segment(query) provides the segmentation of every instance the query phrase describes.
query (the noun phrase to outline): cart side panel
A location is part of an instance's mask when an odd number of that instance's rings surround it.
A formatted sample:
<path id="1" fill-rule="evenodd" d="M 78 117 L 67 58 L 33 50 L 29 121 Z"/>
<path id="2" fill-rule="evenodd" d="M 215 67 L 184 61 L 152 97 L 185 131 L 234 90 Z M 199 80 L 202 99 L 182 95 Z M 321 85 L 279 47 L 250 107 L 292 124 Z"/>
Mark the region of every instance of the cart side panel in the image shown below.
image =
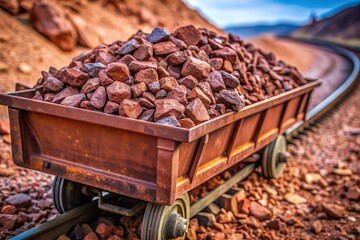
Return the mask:
<path id="1" fill-rule="evenodd" d="M 283 117 L 281 122 L 280 131 L 282 133 L 286 131 L 286 130 L 292 126 L 298 121 L 297 118 L 297 114 L 301 106 L 302 100 L 304 95 L 303 95 L 292 99 L 287 102 L 285 112 L 284 110 Z"/>

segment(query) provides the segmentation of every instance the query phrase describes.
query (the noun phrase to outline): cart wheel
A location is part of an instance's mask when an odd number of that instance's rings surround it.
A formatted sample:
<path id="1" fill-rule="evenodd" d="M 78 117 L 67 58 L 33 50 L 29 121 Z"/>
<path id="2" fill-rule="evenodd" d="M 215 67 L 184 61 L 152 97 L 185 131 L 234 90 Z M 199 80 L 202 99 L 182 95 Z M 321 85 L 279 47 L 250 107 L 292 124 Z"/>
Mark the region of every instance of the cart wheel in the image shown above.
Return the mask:
<path id="1" fill-rule="evenodd" d="M 286 140 L 284 136 L 279 136 L 265 148 L 263 155 L 262 161 L 262 165 L 263 175 L 268 178 L 276 178 L 280 177 L 283 171 L 286 161 Z"/>
<path id="2" fill-rule="evenodd" d="M 178 239 L 184 239 L 187 231 L 190 217 L 190 201 L 187 193 L 176 200 L 174 204 L 170 206 L 157 204 L 149 202 L 146 207 L 144 217 L 142 222 L 141 237 L 142 240 L 153 240 Z"/>
<path id="3" fill-rule="evenodd" d="M 92 200 L 93 196 L 88 196 L 83 194 L 81 190 L 82 190 L 83 185 L 79 183 L 73 182 L 69 180 L 57 176 L 54 178 L 52 192 L 53 200 L 55 207 L 60 214 L 64 213 L 76 207 L 88 202 Z"/>

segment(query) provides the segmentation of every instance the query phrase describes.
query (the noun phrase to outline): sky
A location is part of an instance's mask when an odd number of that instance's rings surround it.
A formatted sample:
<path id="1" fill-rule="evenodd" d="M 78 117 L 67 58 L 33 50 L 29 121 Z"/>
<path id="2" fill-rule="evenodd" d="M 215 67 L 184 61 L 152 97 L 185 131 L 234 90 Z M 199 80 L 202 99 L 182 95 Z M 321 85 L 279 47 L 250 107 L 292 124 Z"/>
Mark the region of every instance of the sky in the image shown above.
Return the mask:
<path id="1" fill-rule="evenodd" d="M 221 27 L 240 25 L 252 25 L 261 23 L 272 24 L 283 22 L 290 22 L 300 24 L 305 24 L 309 22 L 311 12 L 314 13 L 319 17 L 323 17 L 327 15 L 326 13 L 334 13 L 348 6 L 360 4 L 360 0 L 278 0 L 185 0 L 185 3 L 198 11 L 212 22 Z"/>

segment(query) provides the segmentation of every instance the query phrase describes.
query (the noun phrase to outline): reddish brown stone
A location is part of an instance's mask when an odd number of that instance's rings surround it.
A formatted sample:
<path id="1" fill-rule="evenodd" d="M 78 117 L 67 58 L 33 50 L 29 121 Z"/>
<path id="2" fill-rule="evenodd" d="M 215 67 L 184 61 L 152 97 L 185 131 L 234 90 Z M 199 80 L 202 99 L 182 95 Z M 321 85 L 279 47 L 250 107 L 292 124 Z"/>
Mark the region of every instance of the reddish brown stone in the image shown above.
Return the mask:
<path id="1" fill-rule="evenodd" d="M 178 83 L 175 78 L 171 77 L 164 77 L 159 80 L 160 86 L 160 88 L 166 90 L 166 91 L 170 91 L 179 85 L 178 84 Z"/>
<path id="2" fill-rule="evenodd" d="M 251 213 L 250 212 L 250 208 L 249 210 L 251 202 L 248 198 L 245 198 L 239 202 L 238 206 L 239 212 L 247 214 Z"/>
<path id="3" fill-rule="evenodd" d="M 167 69 L 168 72 L 170 76 L 176 79 L 179 79 L 181 76 L 181 67 L 177 66 L 169 65 Z"/>
<path id="4" fill-rule="evenodd" d="M 173 53 L 169 55 L 168 55 L 166 59 L 167 59 L 168 63 L 172 65 L 178 65 L 183 63 L 187 60 L 187 56 L 186 56 L 185 52 L 181 51 Z"/>
<path id="5" fill-rule="evenodd" d="M 124 63 L 128 66 L 129 66 L 129 69 L 132 71 L 130 67 L 130 64 L 134 61 L 136 61 L 136 60 L 132 55 L 128 54 L 124 56 L 119 60 Z"/>
<path id="6" fill-rule="evenodd" d="M 133 54 L 134 58 L 141 61 L 148 60 L 151 56 L 152 58 L 153 53 L 153 49 L 151 45 L 147 44 L 143 44 L 138 47 L 138 48 Z"/>
<path id="7" fill-rule="evenodd" d="M 222 90 L 218 93 L 220 93 L 220 97 L 222 98 L 224 102 L 230 105 L 232 109 L 236 110 L 234 111 L 239 111 L 245 106 L 245 102 L 244 101 L 237 92 L 233 91 L 226 90 Z"/>
<path id="8" fill-rule="evenodd" d="M 210 105 L 207 110 L 209 115 L 211 119 L 216 117 L 220 116 L 220 114 L 216 109 L 216 105 Z"/>
<path id="9" fill-rule="evenodd" d="M 76 88 L 70 87 L 68 87 L 64 89 L 60 92 L 56 93 L 53 99 L 53 103 L 59 103 L 67 97 L 74 95 L 79 94 L 79 92 Z"/>
<path id="10" fill-rule="evenodd" d="M 62 90 L 65 86 L 63 82 L 54 77 L 51 77 L 51 76 L 46 79 L 45 79 L 43 87 L 45 92 L 58 92 Z"/>
<path id="11" fill-rule="evenodd" d="M 159 99 L 155 101 L 156 109 L 154 117 L 154 120 L 157 121 L 162 118 L 173 116 L 177 118 L 180 118 L 184 112 L 185 111 L 185 107 L 178 101 L 174 99 Z"/>
<path id="12" fill-rule="evenodd" d="M 95 91 L 100 85 L 100 81 L 99 78 L 92 78 L 88 80 L 82 87 L 81 92 L 83 93 L 87 93 Z"/>
<path id="13" fill-rule="evenodd" d="M 119 115 L 122 116 L 135 119 L 139 117 L 142 112 L 142 108 L 140 105 L 140 104 L 133 100 L 127 99 L 126 99 L 122 101 L 119 106 Z"/>
<path id="14" fill-rule="evenodd" d="M 140 106 L 147 109 L 151 109 L 155 108 L 155 107 L 154 103 L 150 101 L 145 98 L 139 98 L 135 100 L 140 104 Z"/>
<path id="15" fill-rule="evenodd" d="M 221 71 L 222 78 L 225 84 L 226 85 L 230 87 L 231 88 L 235 88 L 239 86 L 240 84 L 239 80 L 234 75 L 230 74 L 225 71 L 221 70 L 220 73 Z"/>
<path id="16" fill-rule="evenodd" d="M 20 8 L 19 3 L 17 0 L 0 0 L 0 8 L 1 8 L 7 11 L 13 15 L 17 14 L 18 13 Z"/>
<path id="17" fill-rule="evenodd" d="M 169 40 L 173 43 L 181 50 L 183 50 L 187 48 L 187 45 L 181 40 L 172 36 L 170 36 Z"/>
<path id="18" fill-rule="evenodd" d="M 131 97 L 131 88 L 126 84 L 121 82 L 115 81 L 113 83 L 108 86 L 107 87 L 106 89 L 109 100 L 117 103 L 121 103 L 124 99 L 130 99 Z"/>
<path id="19" fill-rule="evenodd" d="M 202 39 L 202 35 L 200 31 L 196 29 L 193 25 L 188 25 L 179 28 L 175 30 L 174 36 L 185 42 L 188 46 L 193 45 L 197 45 L 200 40 Z"/>
<path id="20" fill-rule="evenodd" d="M 143 113 L 137 118 L 140 120 L 149 121 L 153 121 L 155 109 L 150 109 L 143 111 Z"/>
<path id="21" fill-rule="evenodd" d="M 7 229 L 10 230 L 17 226 L 18 220 L 18 219 L 17 215 L 3 214 L 1 214 L 0 217 L 0 224 Z"/>
<path id="22" fill-rule="evenodd" d="M 50 2 L 46 2 L 38 1 L 34 4 L 30 14 L 30 20 L 35 29 L 42 34 L 59 47 L 64 50 L 69 51 L 74 49 L 76 45 L 77 39 L 77 34 L 75 29 L 68 19 L 67 19 L 64 11 L 56 3 Z"/>
<path id="23" fill-rule="evenodd" d="M 222 58 L 222 59 L 230 61 L 231 64 L 234 64 L 237 59 L 237 53 L 233 50 L 228 47 L 223 47 L 223 48 L 215 50 L 210 54 L 211 57 L 218 58 Z"/>
<path id="24" fill-rule="evenodd" d="M 102 239 L 106 238 L 113 232 L 113 228 L 112 227 L 107 225 L 104 223 L 100 223 L 96 228 L 96 232 Z"/>
<path id="25" fill-rule="evenodd" d="M 158 67 L 157 71 L 159 78 L 167 77 L 170 76 L 169 72 L 162 67 Z"/>
<path id="26" fill-rule="evenodd" d="M 185 112 L 186 114 L 196 125 L 206 121 L 210 119 L 210 116 L 209 116 L 205 106 L 199 98 L 196 98 L 186 106 L 186 110 Z"/>
<path id="27" fill-rule="evenodd" d="M 170 99 L 175 99 L 179 101 L 181 103 L 185 105 L 187 104 L 186 95 L 186 87 L 182 85 L 176 86 L 178 87 L 173 88 L 173 90 L 168 93 L 167 98 Z"/>
<path id="28" fill-rule="evenodd" d="M 181 127 L 184 128 L 190 129 L 191 128 L 195 126 L 194 122 L 189 118 L 185 118 L 181 119 L 178 121 Z"/>
<path id="29" fill-rule="evenodd" d="M 214 71 L 209 73 L 207 80 L 211 87 L 213 91 L 220 91 L 224 89 L 226 89 L 226 87 L 223 81 L 223 79 L 221 73 L 218 71 Z"/>
<path id="30" fill-rule="evenodd" d="M 151 68 L 155 70 L 158 68 L 156 63 L 155 62 L 147 61 L 139 61 L 135 60 L 130 63 L 129 68 L 132 72 L 137 72 L 141 70 L 145 70 L 146 69 Z"/>
<path id="31" fill-rule="evenodd" d="M 101 85 L 105 86 L 110 84 L 115 81 L 107 75 L 106 70 L 101 70 L 99 73 L 99 78 Z"/>
<path id="32" fill-rule="evenodd" d="M 234 70 L 232 65 L 230 61 L 226 60 L 225 60 L 222 67 L 223 70 L 229 73 L 232 73 Z"/>
<path id="33" fill-rule="evenodd" d="M 197 58 L 200 60 L 207 62 L 209 61 L 209 57 L 204 50 L 200 50 L 197 54 Z"/>
<path id="34" fill-rule="evenodd" d="M 221 69 L 223 65 L 223 59 L 221 58 L 211 58 L 208 62 L 211 67 L 215 69 L 214 70 L 218 71 L 221 70 Z"/>
<path id="35" fill-rule="evenodd" d="M 159 90 L 158 93 L 157 91 L 155 95 L 156 99 L 161 99 L 166 98 L 167 94 L 167 91 L 163 89 Z"/>
<path id="36" fill-rule="evenodd" d="M 74 68 L 67 68 L 64 72 L 64 76 L 66 83 L 73 87 L 79 87 L 85 84 L 88 79 L 89 79 L 89 75 L 87 73 L 83 72 L 76 67 Z"/>
<path id="37" fill-rule="evenodd" d="M 109 113 L 109 114 L 111 113 L 118 112 L 119 106 L 119 104 L 115 102 L 110 101 L 106 101 L 108 102 L 106 103 L 104 109 L 104 113 Z"/>
<path id="38" fill-rule="evenodd" d="M 184 77 L 180 79 L 179 78 L 179 83 L 187 87 L 188 88 L 192 89 L 195 88 L 198 84 L 198 80 L 194 77 L 191 75 L 189 75 Z"/>
<path id="39" fill-rule="evenodd" d="M 62 100 L 60 104 L 63 105 L 73 107 L 79 107 L 81 102 L 86 99 L 86 95 L 82 93 L 78 94 L 77 94 L 67 97 L 63 100 Z"/>
<path id="40" fill-rule="evenodd" d="M 147 85 L 149 85 L 151 82 L 158 81 L 158 75 L 156 71 L 156 70 L 149 68 L 148 69 L 140 70 L 135 76 L 135 82 L 139 82 L 137 83 L 143 82 Z"/>
<path id="41" fill-rule="evenodd" d="M 95 232 L 91 232 L 87 234 L 86 234 L 84 238 L 82 239 L 85 240 L 98 240 L 99 239 Z"/>
<path id="42" fill-rule="evenodd" d="M 80 108 L 86 109 L 89 110 L 93 110 L 95 109 L 91 104 L 89 100 L 85 100 L 80 103 Z"/>
<path id="43" fill-rule="evenodd" d="M 196 87 L 193 89 L 192 90 L 188 96 L 189 99 L 192 100 L 199 98 L 205 106 L 209 106 L 211 102 L 211 101 L 201 89 L 197 87 Z"/>
<path id="44" fill-rule="evenodd" d="M 140 83 L 132 85 L 131 88 L 133 95 L 133 97 L 137 97 L 142 95 L 146 90 L 147 92 L 147 87 L 145 83 L 144 82 L 140 82 Z"/>
<path id="45" fill-rule="evenodd" d="M 6 205 L 2 207 L 1 212 L 3 214 L 15 214 L 17 211 L 16 207 L 12 205 Z"/>
<path id="46" fill-rule="evenodd" d="M 107 98 L 105 87 L 101 86 L 96 89 L 96 90 L 92 95 L 91 99 L 90 100 L 91 105 L 96 108 L 99 109 L 103 108 L 106 102 Z"/>
<path id="47" fill-rule="evenodd" d="M 184 64 L 181 71 L 182 75 L 186 76 L 191 75 L 198 79 L 202 79 L 207 77 L 211 69 L 210 65 L 207 63 L 203 61 L 197 59 L 193 57 L 188 57 L 187 61 Z"/>
<path id="48" fill-rule="evenodd" d="M 142 98 L 143 97 L 153 103 L 154 103 L 156 99 L 154 95 L 149 92 L 145 92 L 142 94 Z"/>
<path id="49" fill-rule="evenodd" d="M 116 63 L 111 63 L 107 66 L 106 71 L 107 74 L 115 81 L 124 81 L 130 77 L 129 69 L 126 64 L 118 62 L 114 62 Z"/>
<path id="50" fill-rule="evenodd" d="M 216 102 L 214 97 L 213 92 L 209 83 L 207 82 L 201 82 L 198 84 L 198 88 L 200 88 L 210 100 L 211 102 L 211 104 L 215 104 Z"/>
<path id="51" fill-rule="evenodd" d="M 157 55 L 167 55 L 171 53 L 176 52 L 180 50 L 176 45 L 169 41 L 165 41 L 167 42 L 160 42 L 153 45 L 153 50 L 156 56 Z"/>
<path id="52" fill-rule="evenodd" d="M 96 53 L 96 62 L 99 62 L 105 65 L 107 65 L 113 62 L 116 62 L 117 60 L 112 54 L 107 52 L 101 52 L 103 51 Z"/>
<path id="53" fill-rule="evenodd" d="M 256 202 L 251 202 L 249 209 L 250 213 L 254 216 L 261 221 L 264 220 L 269 220 L 273 216 L 272 212 L 268 209 L 264 207 Z"/>

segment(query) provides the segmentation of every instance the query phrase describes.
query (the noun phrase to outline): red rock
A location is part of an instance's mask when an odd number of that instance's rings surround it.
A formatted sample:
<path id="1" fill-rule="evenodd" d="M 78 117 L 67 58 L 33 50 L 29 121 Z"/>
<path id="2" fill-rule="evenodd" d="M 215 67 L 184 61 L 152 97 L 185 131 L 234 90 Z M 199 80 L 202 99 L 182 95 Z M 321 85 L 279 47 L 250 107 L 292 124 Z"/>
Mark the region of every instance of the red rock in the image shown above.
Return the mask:
<path id="1" fill-rule="evenodd" d="M 129 69 L 126 64 L 118 62 L 114 62 L 116 63 L 111 63 L 107 66 L 106 73 L 115 81 L 124 81 L 130 77 Z"/>
<path id="2" fill-rule="evenodd" d="M 162 67 L 158 67 L 157 71 L 158 73 L 159 78 L 167 77 L 170 76 L 169 72 Z"/>
<path id="3" fill-rule="evenodd" d="M 153 45 L 153 50 L 156 56 L 157 55 L 167 55 L 171 53 L 176 52 L 180 50 L 176 45 L 169 41 L 165 41 L 167 42 L 160 42 Z"/>
<path id="4" fill-rule="evenodd" d="M 137 83 L 143 82 L 147 85 L 149 85 L 151 82 L 158 81 L 158 77 L 157 73 L 154 69 L 148 68 L 149 69 L 140 70 L 135 76 L 135 82 L 139 82 Z"/>
<path id="5" fill-rule="evenodd" d="M 53 99 L 53 103 L 59 103 L 65 99 L 66 98 L 73 95 L 79 94 L 79 92 L 76 88 L 70 87 L 68 87 L 64 89 L 60 92 L 56 93 Z"/>
<path id="6" fill-rule="evenodd" d="M 45 79 L 43 87 L 45 92 L 57 92 L 61 91 L 65 87 L 64 83 L 57 79 L 58 78 L 52 77 L 51 76 L 46 79 Z"/>
<path id="7" fill-rule="evenodd" d="M 230 87 L 231 88 L 235 88 L 239 86 L 240 84 L 239 80 L 233 75 L 226 72 L 222 70 L 219 72 L 221 72 L 222 78 L 225 84 L 226 85 Z"/>
<path id="8" fill-rule="evenodd" d="M 127 99 L 126 99 L 122 101 L 119 106 L 119 115 L 122 116 L 135 119 L 139 117 L 142 112 L 142 108 L 141 108 L 140 104 L 133 100 Z"/>
<path id="9" fill-rule="evenodd" d="M 175 37 L 171 36 L 170 35 L 169 40 L 173 43 L 181 50 L 183 50 L 187 48 L 187 45 L 181 40 Z"/>
<path id="10" fill-rule="evenodd" d="M 350 188 L 346 194 L 346 198 L 350 200 L 354 200 L 355 201 L 360 200 L 360 189 L 357 187 L 354 187 Z"/>
<path id="11" fill-rule="evenodd" d="M 0 0 L 0 8 L 1 8 L 5 10 L 13 15 L 17 14 L 18 13 L 20 8 L 19 7 L 19 2 L 16 0 Z"/>
<path id="12" fill-rule="evenodd" d="M 67 68 L 64 72 L 64 76 L 66 83 L 67 83 L 71 86 L 76 88 L 81 86 L 84 85 L 89 78 L 89 76 L 87 73 L 83 72 L 79 69 L 76 67 L 74 68 Z"/>
<path id="13" fill-rule="evenodd" d="M 154 103 L 156 99 L 154 95 L 148 92 L 144 92 L 142 95 L 142 97 L 143 97 L 153 103 Z"/>
<path id="14" fill-rule="evenodd" d="M 176 117 L 177 119 L 181 117 L 185 110 L 185 107 L 178 101 L 174 99 L 159 99 L 155 101 L 156 110 L 154 116 L 154 120 L 157 121 L 160 119 L 167 117 L 172 116 Z"/>
<path id="15" fill-rule="evenodd" d="M 221 70 L 221 69 L 223 65 L 223 59 L 221 58 L 211 58 L 208 62 L 211 67 L 215 69 L 214 70 L 218 71 Z"/>
<path id="16" fill-rule="evenodd" d="M 18 208 L 24 207 L 28 207 L 31 206 L 31 197 L 28 195 L 24 193 L 19 193 L 14 195 L 13 195 L 6 198 L 5 201 L 6 204 L 12 205 Z"/>
<path id="17" fill-rule="evenodd" d="M 180 103 L 185 105 L 187 104 L 186 95 L 186 87 L 182 85 L 176 86 L 178 87 L 173 88 L 173 90 L 168 93 L 167 98 L 170 99 L 175 99 L 179 101 Z"/>
<path id="18" fill-rule="evenodd" d="M 218 71 L 212 71 L 214 72 L 210 72 L 207 78 L 207 80 L 209 83 L 213 91 L 220 91 L 224 89 L 226 89 L 226 87 L 223 80 L 221 73 Z"/>
<path id="19" fill-rule="evenodd" d="M 169 64 L 174 65 L 178 65 L 183 63 L 187 60 L 187 56 L 186 56 L 185 52 L 181 51 L 177 52 L 171 54 L 166 57 L 167 60 Z"/>
<path id="20" fill-rule="evenodd" d="M 239 94 L 233 91 L 226 90 L 222 90 L 218 93 L 220 93 L 220 97 L 222 98 L 224 102 L 228 103 L 231 107 L 233 109 L 236 111 L 240 111 L 245 105 L 245 103 L 243 99 L 241 98 Z"/>
<path id="21" fill-rule="evenodd" d="M 55 239 L 58 240 L 70 240 L 70 238 L 68 238 L 65 234 L 61 234 L 60 236 Z"/>
<path id="22" fill-rule="evenodd" d="M 213 58 L 222 58 L 222 59 L 230 61 L 231 64 L 234 64 L 237 59 L 237 53 L 233 50 L 228 47 L 224 47 L 220 49 L 218 49 L 213 51 L 210 55 Z"/>
<path id="23" fill-rule="evenodd" d="M 216 117 L 220 116 L 220 114 L 216 109 L 216 105 L 210 105 L 207 110 L 208 110 L 208 113 L 211 119 Z"/>
<path id="24" fill-rule="evenodd" d="M 181 71 L 182 75 L 186 76 L 191 75 L 195 77 L 197 80 L 202 79 L 207 77 L 211 69 L 210 65 L 207 63 L 203 61 L 197 59 L 193 57 L 188 57 L 187 61 L 184 64 Z"/>
<path id="25" fill-rule="evenodd" d="M 211 87 L 209 83 L 205 81 L 206 82 L 201 82 L 198 84 L 198 88 L 200 88 L 205 95 L 209 98 L 212 104 L 215 104 L 216 103 Z"/>
<path id="26" fill-rule="evenodd" d="M 103 223 L 100 223 L 96 228 L 96 232 L 100 237 L 101 239 L 106 238 L 113 232 L 113 228 Z"/>
<path id="27" fill-rule="evenodd" d="M 94 110 L 95 108 L 91 105 L 89 100 L 85 100 L 80 103 L 80 108 L 86 109 L 89 110 Z M 91 97 L 90 98 L 91 100 Z"/>
<path id="28" fill-rule="evenodd" d="M 108 102 L 106 103 L 104 109 L 104 113 L 109 113 L 109 114 L 111 113 L 118 112 L 119 106 L 119 104 L 115 102 L 110 101 L 106 101 Z"/>
<path id="29" fill-rule="evenodd" d="M 226 60 L 225 60 L 223 64 L 223 65 L 222 69 L 227 72 L 230 73 L 232 73 L 234 70 L 232 65 L 230 61 Z"/>
<path id="30" fill-rule="evenodd" d="M 117 60 L 112 54 L 107 52 L 104 52 L 100 51 L 102 52 L 97 52 L 96 55 L 96 62 L 99 62 L 105 65 L 107 65 L 111 63 L 116 62 Z"/>
<path id="31" fill-rule="evenodd" d="M 149 121 L 153 121 L 154 115 L 155 110 L 153 109 L 149 109 L 144 111 L 143 112 L 138 118 L 140 120 Z"/>
<path id="32" fill-rule="evenodd" d="M 198 82 L 196 78 L 191 75 L 187 76 L 186 76 L 178 80 L 179 83 L 187 87 L 188 88 L 192 89 L 196 87 L 198 84 Z"/>
<path id="33" fill-rule="evenodd" d="M 91 232 L 87 234 L 86 235 L 83 239 L 84 240 L 98 240 L 99 239 L 97 235 L 95 234 L 97 233 Z"/>
<path id="34" fill-rule="evenodd" d="M 315 221 L 311 223 L 311 230 L 316 234 L 320 233 L 322 230 L 322 225 L 320 221 L 319 220 L 315 220 Z"/>
<path id="35" fill-rule="evenodd" d="M 76 94 L 65 98 L 60 104 L 63 105 L 73 107 L 79 107 L 81 102 L 86 99 L 86 95 L 82 93 L 78 94 Z"/>
<path id="36" fill-rule="evenodd" d="M 115 81 L 107 75 L 106 70 L 102 70 L 99 72 L 99 76 L 100 84 L 104 86 L 111 84 L 111 83 Z"/>
<path id="37" fill-rule="evenodd" d="M 52 2 L 42 2 L 38 1 L 34 4 L 30 14 L 30 20 L 35 29 L 42 34 L 59 47 L 63 50 L 69 51 L 74 49 L 76 45 L 77 40 L 77 36 L 76 31 L 73 26 L 70 22 L 66 17 L 64 11 L 56 4 Z"/>
<path id="38" fill-rule="evenodd" d="M 267 220 L 271 219 L 272 215 L 273 215 L 271 211 L 268 209 L 264 207 L 256 202 L 251 202 L 249 210 L 250 210 L 250 213 L 258 219 L 262 221 L 263 220 Z"/>
<path id="39" fill-rule="evenodd" d="M 10 134 L 10 126 L 9 121 L 3 120 L 5 121 L 0 121 L 0 135 L 3 135 Z"/>
<path id="40" fill-rule="evenodd" d="M 134 58 L 141 61 L 147 60 L 151 57 L 153 56 L 153 49 L 151 45 L 145 44 L 143 44 L 138 47 L 138 48 L 133 54 Z"/>
<path id="41" fill-rule="evenodd" d="M 159 80 L 160 86 L 160 88 L 166 90 L 166 91 L 170 91 L 179 85 L 178 84 L 178 83 L 175 78 L 171 77 L 164 77 Z"/>
<path id="42" fill-rule="evenodd" d="M 117 236 L 118 235 L 114 235 L 106 239 L 109 240 L 121 240 L 121 237 Z"/>
<path id="43" fill-rule="evenodd" d="M 195 126 L 194 122 L 189 118 L 182 118 L 184 119 L 180 119 L 179 122 L 179 123 L 182 128 L 186 128 L 189 129 Z"/>
<path id="44" fill-rule="evenodd" d="M 198 219 L 198 224 L 201 226 L 208 227 L 212 227 L 216 221 L 216 217 L 213 214 L 204 212 L 201 212 L 194 216 L 194 218 Z"/>
<path id="45" fill-rule="evenodd" d="M 140 83 L 132 85 L 131 88 L 132 92 L 134 97 L 138 97 L 142 95 L 143 93 L 147 91 L 147 87 L 145 83 L 144 82 L 140 82 Z"/>
<path id="46" fill-rule="evenodd" d="M 1 212 L 3 214 L 15 214 L 17 211 L 16 207 L 12 205 L 6 205 L 2 207 Z"/>
<path id="47" fill-rule="evenodd" d="M 128 66 L 129 66 L 130 71 L 132 71 L 130 67 L 130 65 L 133 61 L 137 61 L 136 60 L 132 55 L 128 54 L 124 56 L 119 60 L 124 63 Z"/>
<path id="48" fill-rule="evenodd" d="M 17 215 L 1 214 L 0 217 L 0 224 L 4 227 L 9 230 L 13 229 L 17 225 L 18 219 Z"/>
<path id="49" fill-rule="evenodd" d="M 189 99 L 192 100 L 199 98 L 201 100 L 205 107 L 209 106 L 211 102 L 211 101 L 201 89 L 197 87 L 196 87 L 193 89 L 192 90 L 188 96 Z"/>
<path id="50" fill-rule="evenodd" d="M 201 32 L 192 25 L 188 25 L 179 28 L 175 30 L 174 36 L 185 42 L 185 44 L 189 46 L 192 45 L 197 45 L 200 40 L 202 39 L 202 35 Z"/>
<path id="51" fill-rule="evenodd" d="M 238 206 L 239 212 L 247 214 L 251 213 L 250 212 L 250 210 L 249 210 L 251 202 L 248 198 L 245 198 L 239 202 Z"/>
<path id="52" fill-rule="evenodd" d="M 106 90 L 109 100 L 117 103 L 121 103 L 124 99 L 130 99 L 131 97 L 131 88 L 126 84 L 121 82 L 115 81 L 113 83 L 108 86 L 107 86 Z"/>
<path id="53" fill-rule="evenodd" d="M 148 88 L 151 92 L 155 93 L 159 91 L 160 89 L 160 83 L 158 81 L 154 81 L 148 84 Z"/>
<path id="54" fill-rule="evenodd" d="M 161 119 L 156 122 L 163 125 L 173 126 L 176 127 L 180 127 L 180 125 L 176 117 L 172 116 L 168 116 L 170 117 L 166 117 Z"/>
<path id="55" fill-rule="evenodd" d="M 185 112 L 186 114 L 196 125 L 201 123 L 210 119 L 210 116 L 209 116 L 205 106 L 199 98 L 196 98 L 186 106 L 186 110 Z"/>
<path id="56" fill-rule="evenodd" d="M 169 65 L 167 69 L 168 72 L 170 76 L 176 78 L 174 79 L 179 79 L 181 76 L 181 67 L 170 65 Z"/>
<path id="57" fill-rule="evenodd" d="M 339 219 L 344 216 L 345 212 L 345 209 L 341 206 L 333 204 L 328 204 L 324 202 L 321 205 L 323 210 L 328 216 L 333 218 L 335 219 Z"/>
<path id="58" fill-rule="evenodd" d="M 100 109 L 104 107 L 107 99 L 106 91 L 105 87 L 101 86 L 96 89 L 96 90 L 92 95 L 91 99 L 90 100 L 90 104 L 94 107 L 98 109 Z"/>
<path id="59" fill-rule="evenodd" d="M 155 62 L 145 61 L 141 61 L 133 60 L 129 65 L 129 67 L 130 71 L 135 72 L 139 72 L 137 71 L 144 70 L 150 68 L 156 70 L 158 68 L 156 63 Z"/>
<path id="60" fill-rule="evenodd" d="M 129 53 L 134 51 L 135 50 L 139 47 L 139 43 L 134 39 L 132 39 L 130 40 L 121 47 L 120 47 L 116 53 L 118 54 L 125 55 Z"/>
<path id="61" fill-rule="evenodd" d="M 99 78 L 92 78 L 88 80 L 82 87 L 81 92 L 83 93 L 87 93 L 95 91 L 100 85 L 100 81 Z"/>

